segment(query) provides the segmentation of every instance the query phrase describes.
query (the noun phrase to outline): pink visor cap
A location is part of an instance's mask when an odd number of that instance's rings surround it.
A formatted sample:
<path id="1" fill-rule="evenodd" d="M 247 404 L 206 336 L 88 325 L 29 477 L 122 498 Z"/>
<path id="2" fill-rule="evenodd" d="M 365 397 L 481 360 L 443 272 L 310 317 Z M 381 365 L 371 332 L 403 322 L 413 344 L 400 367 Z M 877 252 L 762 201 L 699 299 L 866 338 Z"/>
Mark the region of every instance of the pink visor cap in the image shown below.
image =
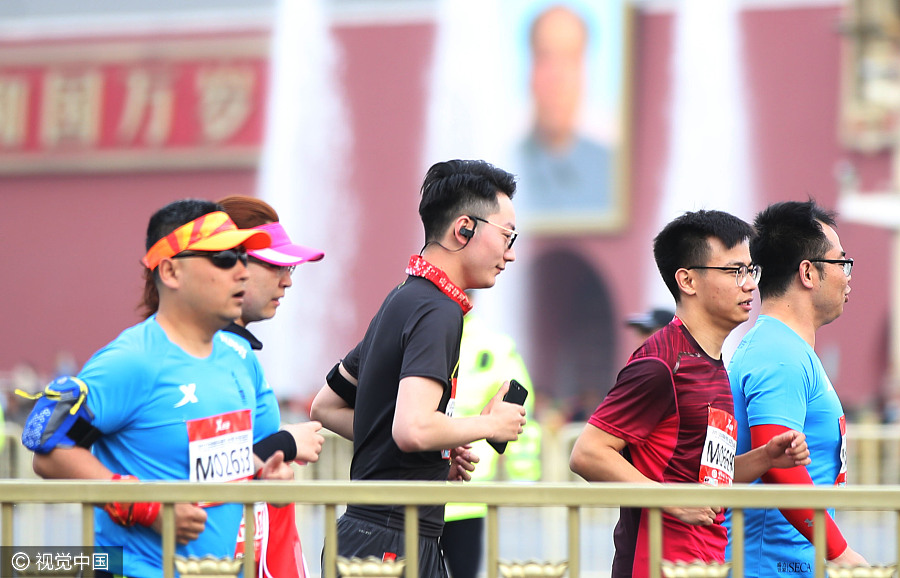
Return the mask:
<path id="1" fill-rule="evenodd" d="M 265 262 L 280 266 L 294 266 L 309 261 L 318 261 L 324 257 L 324 252 L 292 243 L 286 231 L 277 221 L 255 227 L 254 230 L 261 230 L 269 233 L 272 241 L 271 245 L 264 249 L 248 251 L 249 255 Z"/>

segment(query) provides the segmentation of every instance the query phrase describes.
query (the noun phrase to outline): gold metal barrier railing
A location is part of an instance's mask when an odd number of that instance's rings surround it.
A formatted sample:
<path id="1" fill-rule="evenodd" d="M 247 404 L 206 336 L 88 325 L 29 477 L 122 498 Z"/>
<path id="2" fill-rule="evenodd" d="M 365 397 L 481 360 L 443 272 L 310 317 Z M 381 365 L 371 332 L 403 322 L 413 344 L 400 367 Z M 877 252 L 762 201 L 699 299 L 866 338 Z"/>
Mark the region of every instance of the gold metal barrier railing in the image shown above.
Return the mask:
<path id="1" fill-rule="evenodd" d="M 85 546 L 93 543 L 93 504 L 115 501 L 163 501 L 163 565 L 166 577 L 174 576 L 174 503 L 207 501 L 242 503 L 246 512 L 245 551 L 252 552 L 254 529 L 253 503 L 258 501 L 320 505 L 325 507 L 325 551 L 324 578 L 336 578 L 336 507 L 348 504 L 404 504 L 406 508 L 406 543 L 405 576 L 418 576 L 418 506 L 450 502 L 485 502 L 488 506 L 487 578 L 499 578 L 499 529 L 498 507 L 565 507 L 568 518 L 567 570 L 571 578 L 579 578 L 581 515 L 583 509 L 625 506 L 649 508 L 651 576 L 661 576 L 662 506 L 683 507 L 717 505 L 734 509 L 732 537 L 735 544 L 731 575 L 743 578 L 744 508 L 810 508 L 816 510 L 814 544 L 817 552 L 825 552 L 824 509 L 890 511 L 895 513 L 894 520 L 900 524 L 900 486 L 862 486 L 841 488 L 796 486 L 761 487 L 740 485 L 728 488 L 714 488 L 684 485 L 648 485 L 564 483 L 554 484 L 452 484 L 409 482 L 278 482 L 231 483 L 145 482 L 128 484 L 91 481 L 0 481 L 0 521 L 2 525 L 2 546 L 13 546 L 13 505 L 27 503 L 82 503 L 82 533 Z M 822 555 L 815 564 L 815 577 L 825 578 L 825 563 Z M 247 556 L 244 563 L 245 575 L 252 576 L 252 557 Z M 896 552 L 900 553 L 900 534 L 895 527 Z"/>

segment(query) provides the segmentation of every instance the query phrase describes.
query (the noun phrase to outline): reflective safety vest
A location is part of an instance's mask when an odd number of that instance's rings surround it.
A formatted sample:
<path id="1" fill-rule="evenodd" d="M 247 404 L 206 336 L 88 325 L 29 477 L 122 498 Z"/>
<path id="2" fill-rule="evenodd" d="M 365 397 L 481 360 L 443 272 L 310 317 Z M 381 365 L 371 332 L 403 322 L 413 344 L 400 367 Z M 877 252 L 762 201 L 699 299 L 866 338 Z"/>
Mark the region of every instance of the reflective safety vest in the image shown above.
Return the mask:
<path id="1" fill-rule="evenodd" d="M 527 423 L 518 440 L 509 443 L 502 457 L 484 440 L 475 443 L 472 450 L 481 458 L 472 475 L 472 481 L 482 482 L 500 479 L 511 481 L 533 481 L 541 479 L 541 427 L 533 417 L 535 392 L 524 363 L 516 348 L 514 341 L 509 336 L 494 331 L 471 313 L 465 317 L 462 335 L 454 417 L 477 416 L 506 380 L 515 379 L 530 392 L 525 403 Z M 468 504 L 450 503 L 445 508 L 445 522 L 486 516 L 487 508 L 486 504 Z M 502 466 L 502 475 L 498 475 L 498 465 Z"/>

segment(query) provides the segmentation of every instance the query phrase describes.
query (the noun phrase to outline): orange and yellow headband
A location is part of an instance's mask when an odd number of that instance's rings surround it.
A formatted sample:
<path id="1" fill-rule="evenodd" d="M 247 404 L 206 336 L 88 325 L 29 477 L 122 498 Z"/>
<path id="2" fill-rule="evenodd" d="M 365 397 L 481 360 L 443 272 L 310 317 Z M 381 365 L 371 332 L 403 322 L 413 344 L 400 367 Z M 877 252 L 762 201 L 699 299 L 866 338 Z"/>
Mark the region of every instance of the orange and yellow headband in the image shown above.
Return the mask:
<path id="1" fill-rule="evenodd" d="M 257 250 L 269 247 L 271 243 L 271 236 L 265 231 L 253 229 L 239 229 L 224 211 L 216 211 L 202 216 L 178 228 L 155 243 L 141 261 L 150 271 L 155 270 L 161 261 L 186 250 L 215 251 L 227 250 L 242 245 L 249 250 Z"/>

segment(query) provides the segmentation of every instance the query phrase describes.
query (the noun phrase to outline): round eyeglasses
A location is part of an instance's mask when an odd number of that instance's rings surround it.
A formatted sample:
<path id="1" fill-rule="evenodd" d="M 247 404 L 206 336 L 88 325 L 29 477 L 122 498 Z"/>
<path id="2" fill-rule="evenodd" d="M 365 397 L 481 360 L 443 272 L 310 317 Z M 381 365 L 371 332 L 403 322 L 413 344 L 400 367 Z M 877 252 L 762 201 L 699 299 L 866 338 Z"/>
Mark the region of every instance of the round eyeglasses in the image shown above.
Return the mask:
<path id="1" fill-rule="evenodd" d="M 844 259 L 807 259 L 811 262 L 814 262 L 836 264 L 842 265 L 843 273 L 844 271 L 845 276 L 849 277 L 852 271 L 854 260 L 851 258 L 846 258 Z"/>
<path id="2" fill-rule="evenodd" d="M 756 285 L 761 278 L 762 270 L 761 265 L 751 264 L 750 266 L 744 265 L 730 267 L 718 266 L 694 266 L 684 268 L 689 270 L 694 269 L 709 269 L 733 272 L 735 276 L 736 286 L 743 287 L 748 279 L 752 279 Z"/>
<path id="3" fill-rule="evenodd" d="M 291 275 L 296 270 L 296 265 L 289 265 L 283 266 L 270 263 L 252 256 L 250 256 L 250 261 L 258 264 L 271 270 L 281 277 L 286 274 Z"/>
<path id="4" fill-rule="evenodd" d="M 503 231 L 504 235 L 507 239 L 507 250 L 511 249 L 516 240 L 519 233 L 517 231 L 504 227 L 489 220 L 476 216 L 466 215 L 470 218 L 476 221 L 480 221 L 491 225 Z"/>

